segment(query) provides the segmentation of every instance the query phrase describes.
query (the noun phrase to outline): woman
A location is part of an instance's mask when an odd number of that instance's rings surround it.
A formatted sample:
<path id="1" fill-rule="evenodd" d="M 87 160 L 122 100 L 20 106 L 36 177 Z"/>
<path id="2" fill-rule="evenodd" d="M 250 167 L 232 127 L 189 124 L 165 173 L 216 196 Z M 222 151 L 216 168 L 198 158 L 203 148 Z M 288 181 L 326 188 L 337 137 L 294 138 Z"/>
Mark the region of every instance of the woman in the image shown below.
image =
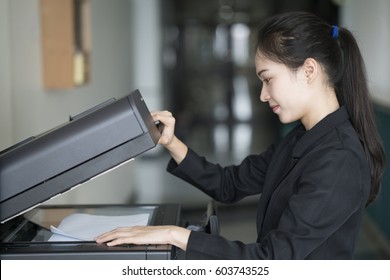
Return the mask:
<path id="1" fill-rule="evenodd" d="M 301 122 L 279 143 L 271 146 L 261 154 L 247 156 L 240 165 L 223 167 L 209 162 L 195 153 L 174 135 L 175 120 L 169 111 L 155 112 L 153 118 L 164 123 L 165 127 L 159 143 L 165 146 L 173 157 L 168 166 L 168 171 L 192 184 L 218 201 L 225 202 L 235 202 L 246 196 L 261 193 L 257 213 L 257 241 L 250 244 L 227 240 L 220 236 L 197 232 L 175 226 L 120 228 L 99 236 L 96 241 L 111 246 L 124 243 L 145 244 L 172 244 L 185 250 L 187 259 L 352 259 L 365 206 L 374 200 L 378 193 L 385 162 L 384 150 L 376 128 L 373 111 L 369 98 L 364 65 L 359 49 L 351 33 L 345 29 L 329 25 L 313 15 L 305 12 L 291 12 L 271 17 L 262 24 L 258 33 L 255 58 L 256 72 L 262 83 L 260 101 L 267 103 L 282 123 Z"/>

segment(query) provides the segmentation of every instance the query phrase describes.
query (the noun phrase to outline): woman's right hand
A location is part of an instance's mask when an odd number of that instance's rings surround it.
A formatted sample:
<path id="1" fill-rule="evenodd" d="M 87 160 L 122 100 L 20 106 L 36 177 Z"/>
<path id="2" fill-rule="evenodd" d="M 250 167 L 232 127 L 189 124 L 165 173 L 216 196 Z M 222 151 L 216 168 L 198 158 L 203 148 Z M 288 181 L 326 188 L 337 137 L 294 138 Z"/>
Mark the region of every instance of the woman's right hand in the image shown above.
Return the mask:
<path id="1" fill-rule="evenodd" d="M 152 112 L 151 114 L 154 121 L 160 121 L 164 126 L 161 136 L 158 143 L 164 146 L 169 146 L 172 142 L 175 135 L 174 136 L 175 124 L 175 119 L 172 114 L 171 112 L 164 110 L 166 111 L 160 111 Z"/>
<path id="2" fill-rule="evenodd" d="M 158 143 L 164 146 L 170 153 L 173 158 L 178 165 L 184 159 L 188 151 L 188 147 L 181 141 L 175 136 L 175 123 L 176 121 L 171 112 L 164 110 L 166 111 L 156 111 L 151 113 L 152 117 L 154 121 L 159 121 L 165 125 Z"/>

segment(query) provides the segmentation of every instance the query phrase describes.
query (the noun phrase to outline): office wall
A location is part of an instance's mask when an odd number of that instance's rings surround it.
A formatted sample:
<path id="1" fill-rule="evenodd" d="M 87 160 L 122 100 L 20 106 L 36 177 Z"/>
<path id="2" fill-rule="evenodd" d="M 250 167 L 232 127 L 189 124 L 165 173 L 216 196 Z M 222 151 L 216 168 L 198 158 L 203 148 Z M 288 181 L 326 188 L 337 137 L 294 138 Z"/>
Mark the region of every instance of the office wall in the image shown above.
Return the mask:
<path id="1" fill-rule="evenodd" d="M 374 0 L 370 1 L 360 0 L 344 0 L 341 10 L 341 21 L 342 25 L 350 29 L 356 37 L 366 64 L 369 81 L 373 96 L 378 103 L 390 108 L 390 82 L 389 78 L 390 70 L 390 57 L 389 53 L 390 47 L 390 1 L 386 0 Z"/>
<path id="2" fill-rule="evenodd" d="M 4 0 L 0 0 L 0 151 L 13 143 L 13 139 L 12 137 L 13 133 L 12 126 L 11 109 L 10 74 L 9 44 L 8 5 L 8 1 Z"/>
<path id="3" fill-rule="evenodd" d="M 91 80 L 87 85 L 69 90 L 59 90 L 47 91 L 42 86 L 42 61 L 41 57 L 39 0 L 0 0 L 0 140 L 0 150 L 30 136 L 35 135 L 68 121 L 69 115 L 74 115 L 112 97 L 120 97 L 129 93 L 132 88 L 131 33 L 130 0 L 107 1 L 103 0 L 91 0 L 91 36 L 92 42 L 91 65 Z M 129 164 L 85 184 L 77 189 L 54 200 L 50 203 L 117 203 L 126 202 L 132 198 L 132 175 L 131 162 Z"/>
<path id="4" fill-rule="evenodd" d="M 161 0 L 130 0 L 131 8 L 130 14 L 131 18 L 131 27 L 132 33 L 131 40 L 133 56 L 132 62 L 133 72 L 133 81 L 136 86 L 142 93 L 143 97 L 147 100 L 147 104 L 150 110 L 156 110 L 163 109 L 162 87 L 162 37 L 163 29 L 161 25 Z"/>

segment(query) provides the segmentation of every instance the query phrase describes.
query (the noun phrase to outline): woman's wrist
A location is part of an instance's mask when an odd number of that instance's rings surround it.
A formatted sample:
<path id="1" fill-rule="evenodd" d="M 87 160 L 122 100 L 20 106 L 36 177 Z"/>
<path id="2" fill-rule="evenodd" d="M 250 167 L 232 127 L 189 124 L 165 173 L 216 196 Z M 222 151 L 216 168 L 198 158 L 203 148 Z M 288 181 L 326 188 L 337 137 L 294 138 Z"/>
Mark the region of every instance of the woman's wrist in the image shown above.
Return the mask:
<path id="1" fill-rule="evenodd" d="M 175 136 L 174 137 L 170 143 L 164 146 L 168 149 L 172 157 L 176 162 L 178 164 L 180 164 L 182 160 L 186 157 L 188 151 L 188 147 L 180 140 Z"/>
<path id="2" fill-rule="evenodd" d="M 184 251 L 186 251 L 187 247 L 188 241 L 191 231 L 185 228 L 176 226 L 173 226 L 169 231 L 169 235 L 171 240 L 170 244 L 171 244 L 183 250 Z"/>

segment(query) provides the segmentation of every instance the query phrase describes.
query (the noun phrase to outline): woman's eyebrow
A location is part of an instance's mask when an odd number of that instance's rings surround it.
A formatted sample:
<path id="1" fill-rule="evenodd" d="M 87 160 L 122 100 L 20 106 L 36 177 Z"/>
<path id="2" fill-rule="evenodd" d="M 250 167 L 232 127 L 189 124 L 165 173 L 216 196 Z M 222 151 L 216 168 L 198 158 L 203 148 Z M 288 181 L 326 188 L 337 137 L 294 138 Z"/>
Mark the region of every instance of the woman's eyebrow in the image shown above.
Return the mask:
<path id="1" fill-rule="evenodd" d="M 258 75 L 259 78 L 262 74 L 263 73 L 269 70 L 270 69 L 263 69 L 259 71 L 258 71 L 257 75 Z"/>

